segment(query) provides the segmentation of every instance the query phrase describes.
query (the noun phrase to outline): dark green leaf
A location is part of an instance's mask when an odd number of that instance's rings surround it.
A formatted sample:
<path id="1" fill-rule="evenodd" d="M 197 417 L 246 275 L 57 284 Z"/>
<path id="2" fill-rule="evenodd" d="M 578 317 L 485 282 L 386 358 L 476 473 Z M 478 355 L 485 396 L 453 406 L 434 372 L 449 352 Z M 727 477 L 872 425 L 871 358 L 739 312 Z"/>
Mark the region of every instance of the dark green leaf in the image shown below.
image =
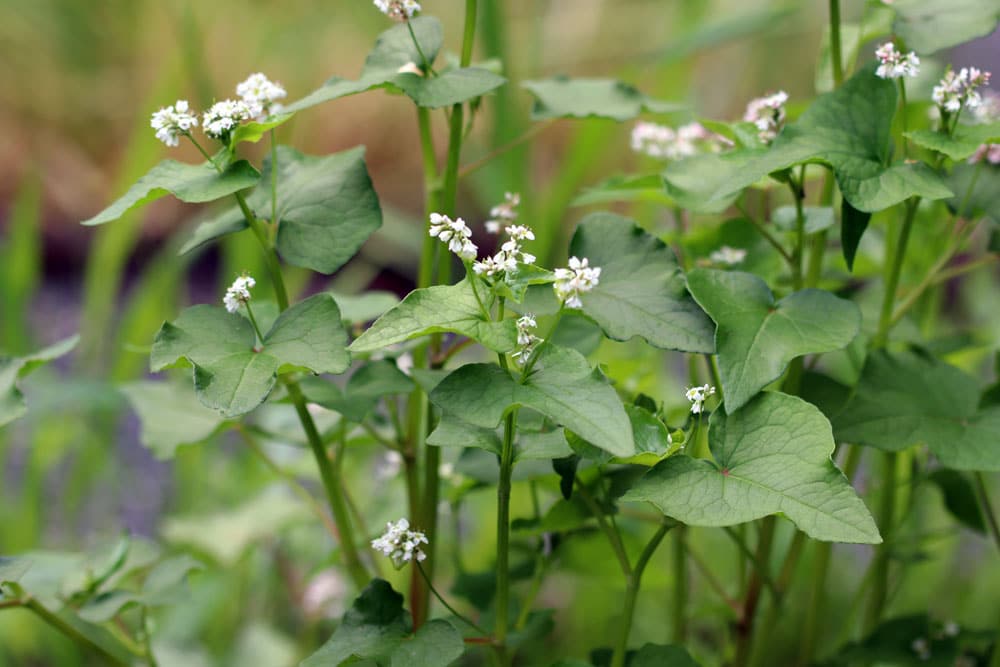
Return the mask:
<path id="1" fill-rule="evenodd" d="M 400 74 L 393 79 L 393 83 L 405 92 L 418 106 L 430 108 L 440 108 L 472 100 L 492 91 L 506 83 L 506 79 L 487 70 L 475 67 L 446 70 L 435 77 L 424 77 L 409 73 Z"/>
<path id="2" fill-rule="evenodd" d="M 629 667 L 700 667 L 683 647 L 675 645 L 656 645 L 647 643 L 634 655 L 629 663 Z"/>
<path id="3" fill-rule="evenodd" d="M 555 118 L 581 118 L 594 117 L 625 121 L 636 117 L 644 111 L 663 113 L 681 110 L 683 106 L 651 99 L 644 95 L 633 86 L 617 80 L 558 77 L 548 79 L 522 82 L 522 86 L 534 96 L 535 102 L 532 111 L 532 119 L 536 121 Z"/>
<path id="4" fill-rule="evenodd" d="M 961 208 L 960 215 L 971 220 L 985 215 L 995 223 L 1000 224 L 1000 167 L 986 163 L 971 165 L 965 163 L 956 165 L 949 177 L 949 185 L 957 195 L 947 202 L 949 209 L 956 213 Z"/>
<path id="5" fill-rule="evenodd" d="M 807 235 L 815 233 L 831 227 L 836 223 L 833 207 L 803 206 L 804 230 Z M 783 206 L 773 210 L 772 221 L 778 228 L 788 232 L 795 232 L 797 228 L 797 214 L 794 206 Z"/>
<path id="6" fill-rule="evenodd" d="M 829 423 L 817 408 L 793 396 L 766 391 L 735 413 L 727 416 L 724 409 L 717 410 L 710 419 L 709 441 L 714 462 L 676 455 L 664 460 L 644 476 L 622 499 L 629 501 L 650 501 L 667 515 L 690 525 L 705 526 L 727 526 L 782 513 L 813 539 L 844 542 L 879 543 L 881 539 L 871 515 L 850 484 L 831 459 L 834 443 Z"/>
<path id="7" fill-rule="evenodd" d="M 840 650 L 834 657 L 836 665 L 845 664 L 870 663 L 894 665 L 927 665 L 931 667 L 952 667 L 958 655 L 958 638 L 945 636 L 940 627 L 935 627 L 926 615 L 917 615 L 886 620 L 861 642 L 852 642 Z M 914 642 L 919 639 L 924 641 L 928 652 L 927 659 L 920 659 L 914 648 Z"/>
<path id="8" fill-rule="evenodd" d="M 853 269 L 853 265 L 858 247 L 871 218 L 871 213 L 855 209 L 846 199 L 842 198 L 841 203 L 841 217 L 842 221 L 841 234 L 842 251 L 849 271 Z"/>
<path id="9" fill-rule="evenodd" d="M 463 655 L 465 648 L 462 636 L 452 625 L 442 619 L 434 619 L 422 626 L 411 638 L 407 638 L 400 642 L 391 655 L 390 667 L 446 667 Z"/>
<path id="10" fill-rule="evenodd" d="M 34 353 L 21 357 L 9 357 L 0 355 L 0 428 L 25 414 L 27 407 L 22 393 L 18 387 L 19 380 L 29 374 L 37 368 L 70 352 L 77 344 L 80 336 L 73 336 Z"/>
<path id="11" fill-rule="evenodd" d="M 309 400 L 322 406 L 340 413 L 350 420 L 359 423 L 364 420 L 382 397 L 408 393 L 415 388 L 415 383 L 407 376 L 401 372 L 392 360 L 381 360 L 368 363 L 360 367 L 349 379 L 344 390 L 328 381 L 318 378 L 305 378 L 301 384 Z"/>
<path id="12" fill-rule="evenodd" d="M 936 485 L 942 493 L 945 506 L 951 515 L 966 527 L 981 534 L 985 534 L 986 526 L 973 484 L 966 474 L 952 470 L 943 469 L 935 471 L 928 476 L 929 481 Z"/>
<path id="13" fill-rule="evenodd" d="M 640 336 L 656 347 L 692 352 L 710 353 L 714 351 L 712 323 L 687 292 L 684 275 L 673 253 L 665 244 L 644 231 L 632 220 L 608 213 L 596 213 L 587 216 L 579 225 L 570 246 L 570 255 L 589 258 L 591 265 L 602 268 L 599 284 L 582 297 L 584 313 L 595 320 L 609 337 L 620 341 Z"/>
<path id="14" fill-rule="evenodd" d="M 789 363 L 798 356 L 821 353 L 846 347 L 859 332 L 861 317 L 857 306 L 821 290 L 809 289 L 796 292 L 778 301 L 760 278 L 748 273 L 702 269 L 697 269 L 688 275 L 689 288 L 699 303 L 717 323 L 716 344 L 725 403 L 728 411 L 735 412 L 766 385 L 780 377 Z"/>
<path id="15" fill-rule="evenodd" d="M 230 165 L 220 174 L 209 162 L 195 165 L 166 160 L 161 162 L 140 179 L 120 198 L 103 211 L 81 224 L 88 225 L 98 225 L 116 220 L 132 208 L 156 200 L 170 193 L 185 203 L 199 203 L 213 201 L 256 185 L 260 177 L 259 173 L 244 159 Z"/>

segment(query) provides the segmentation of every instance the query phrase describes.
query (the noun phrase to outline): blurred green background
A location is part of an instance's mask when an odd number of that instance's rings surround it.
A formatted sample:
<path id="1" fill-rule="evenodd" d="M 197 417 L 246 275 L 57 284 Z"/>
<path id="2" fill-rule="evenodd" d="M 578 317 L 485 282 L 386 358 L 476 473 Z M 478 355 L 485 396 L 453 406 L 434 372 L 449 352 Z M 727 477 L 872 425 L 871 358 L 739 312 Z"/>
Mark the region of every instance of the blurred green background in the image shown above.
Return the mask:
<path id="1" fill-rule="evenodd" d="M 236 237 L 201 255 L 176 258 L 183 232 L 208 212 L 167 198 L 105 228 L 79 226 L 160 159 L 199 160 L 193 148 L 169 151 L 153 137 L 148 116 L 160 107 L 186 97 L 196 109 L 233 94 L 236 83 L 257 70 L 282 83 L 295 101 L 333 75 L 354 77 L 377 34 L 390 26 L 368 0 L 298 0 L 197 3 L 174 0 L 0 0 L 0 350 L 21 354 L 80 331 L 83 340 L 71 360 L 34 375 L 25 385 L 32 413 L 0 432 L 0 554 L 29 550 L 95 548 L 124 528 L 173 550 L 190 549 L 210 566 L 195 579 L 190 600 L 159 615 L 162 665 L 289 665 L 324 639 L 347 591 L 328 565 L 335 561 L 323 534 L 289 495 L 264 495 L 260 505 L 240 509 L 258 494 L 272 494 L 273 474 L 229 438 L 181 450 L 171 464 L 159 463 L 138 442 L 137 420 L 115 387 L 145 375 L 152 334 L 187 302 L 215 302 L 236 272 L 258 268 L 260 260 L 252 240 Z M 737 118 L 748 99 L 779 88 L 789 92 L 793 109 L 810 98 L 826 19 L 826 2 L 747 0 L 482 0 L 477 59 L 500 58 L 511 84 L 484 102 L 462 160 L 470 164 L 528 131 L 530 99 L 517 82 L 559 74 L 620 77 L 654 97 L 687 103 L 693 116 Z M 320 106 L 279 129 L 279 140 L 318 155 L 364 143 L 386 224 L 347 267 L 323 282 L 302 274 L 291 281 L 298 290 L 330 287 L 346 295 L 373 288 L 404 294 L 412 285 L 423 222 L 422 179 L 415 114 L 407 101 L 378 91 Z M 594 121 L 552 123 L 533 139 L 472 173 L 460 186 L 459 214 L 478 222 L 507 189 L 523 193 L 523 221 L 539 230 L 539 256 L 559 259 L 574 222 L 588 209 L 570 205 L 585 187 L 641 165 L 627 144 L 631 125 Z M 543 593 L 541 602 L 559 608 L 557 635 L 538 655 L 578 655 L 609 639 L 601 619 L 622 589 L 606 547 L 596 535 L 572 552 Z M 909 570 L 920 585 L 898 597 L 896 610 L 935 608 L 969 623 L 987 610 L 1000 582 L 996 568 L 976 569 L 985 556 L 981 541 L 951 530 L 919 546 L 920 556 L 945 555 Z M 96 664 L 26 613 L 0 613 L 0 666 Z M 371 526 L 398 516 L 403 488 L 373 495 L 387 461 L 361 439 L 351 468 Z M 611 355 L 621 377 L 632 369 L 635 387 L 674 402 L 686 377 L 662 366 L 662 357 L 626 344 Z M 480 492 L 455 520 L 465 567 L 490 571 L 492 496 Z M 669 554 L 665 548 L 647 576 L 635 637 L 659 638 L 670 603 Z M 695 643 L 706 657 L 727 631 L 728 609 L 696 588 L 694 595 Z M 457 48 L 464 4 L 459 0 L 425 0 L 423 9 L 444 21 L 447 46 Z M 731 546 L 723 536 L 692 536 L 721 579 L 736 566 Z M 313 474 L 291 434 L 286 443 L 267 443 L 276 459 L 307 478 Z M 962 52 L 983 66 L 1000 69 L 996 34 Z M 854 576 L 866 551 L 842 547 L 831 579 Z M 670 215 L 651 202 L 622 208 L 654 230 Z M 921 522 L 940 518 L 940 499 L 929 491 L 914 503 Z M 285 414 L 277 407 L 268 417 L 277 432 L 295 433 Z M 834 589 L 830 618 L 850 604 L 849 591 Z M 845 20 L 857 19 L 865 2 L 844 2 Z M 440 113 L 434 131 L 443 140 L 446 126 Z M 834 627 L 826 641 L 832 646 L 841 632 Z M 221 539 L 240 547 L 219 552 Z M 777 635 L 794 635 L 794 622 Z"/>

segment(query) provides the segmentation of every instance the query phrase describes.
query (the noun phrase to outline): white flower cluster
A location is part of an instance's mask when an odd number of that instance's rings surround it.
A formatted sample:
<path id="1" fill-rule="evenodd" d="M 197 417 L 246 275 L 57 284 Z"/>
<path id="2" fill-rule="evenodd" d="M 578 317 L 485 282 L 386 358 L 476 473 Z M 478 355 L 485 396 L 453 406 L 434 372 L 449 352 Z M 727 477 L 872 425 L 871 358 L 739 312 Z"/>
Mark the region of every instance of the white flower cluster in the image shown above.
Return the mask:
<path id="1" fill-rule="evenodd" d="M 529 227 L 521 225 L 506 226 L 505 231 L 509 238 L 501 246 L 500 251 L 493 255 L 475 263 L 472 268 L 476 274 L 491 277 L 501 272 L 512 273 L 516 271 L 519 263 L 530 264 L 534 263 L 537 258 L 532 254 L 525 252 L 522 247 L 522 242 L 535 239 L 533 232 Z"/>
<path id="2" fill-rule="evenodd" d="M 465 261 L 470 261 L 476 259 L 478 248 L 471 240 L 471 231 L 462 218 L 453 219 L 439 213 L 431 213 L 429 235 L 447 244 L 449 250 Z"/>
<path id="3" fill-rule="evenodd" d="M 409 522 L 403 517 L 397 522 L 388 522 L 386 526 L 386 533 L 371 542 L 371 547 L 392 559 L 395 567 L 400 568 L 409 562 L 415 560 L 420 562 L 426 559 L 426 554 L 421 550 L 420 545 L 429 543 L 427 537 L 423 532 L 410 530 Z"/>
<path id="4" fill-rule="evenodd" d="M 153 114 L 151 120 L 151 126 L 156 132 L 156 137 L 168 146 L 175 147 L 179 145 L 179 137 L 185 134 L 198 125 L 198 119 L 190 110 L 188 102 L 184 100 L 177 100 L 174 105 L 163 108 Z"/>
<path id="5" fill-rule="evenodd" d="M 412 18 L 417 12 L 421 11 L 421 5 L 415 0 L 374 0 L 374 5 L 386 15 L 395 20 L 402 21 Z"/>
<path id="6" fill-rule="evenodd" d="M 279 83 L 270 81 L 263 73 L 258 72 L 250 75 L 236 87 L 236 92 L 243 102 L 248 105 L 253 117 L 257 119 L 262 119 L 280 110 L 281 106 L 278 101 L 285 98 L 287 94 L 285 90 Z"/>
<path id="7" fill-rule="evenodd" d="M 927 661 L 932 657 L 932 653 L 930 649 L 930 645 L 927 639 L 923 637 L 918 637 L 911 642 L 911 649 L 917 656 L 920 660 Z"/>
<path id="8" fill-rule="evenodd" d="M 237 278 L 227 290 L 223 300 L 226 310 L 231 313 L 235 313 L 241 304 L 249 302 L 251 298 L 250 289 L 256 285 L 255 279 L 248 275 L 244 275 Z"/>
<path id="9" fill-rule="evenodd" d="M 203 115 L 202 122 L 205 133 L 210 137 L 221 140 L 226 138 L 231 131 L 242 122 L 254 118 L 256 110 L 242 100 L 227 99 L 216 103 L 207 111 Z"/>
<path id="10" fill-rule="evenodd" d="M 704 404 L 708 397 L 715 394 L 715 388 L 707 384 L 689 388 L 687 388 L 685 396 L 692 404 L 690 409 L 692 414 L 699 414 L 703 412 Z"/>
<path id="11" fill-rule="evenodd" d="M 741 263 L 745 258 L 748 252 L 744 249 L 737 249 L 725 245 L 710 253 L 709 258 L 712 263 L 731 266 Z"/>
<path id="12" fill-rule="evenodd" d="M 980 106 L 983 98 L 977 89 L 988 84 L 992 73 L 974 68 L 963 68 L 957 73 L 953 70 L 949 70 L 932 92 L 932 99 L 940 108 L 949 113 L 956 113 L 964 108 L 974 109 Z"/>
<path id="13" fill-rule="evenodd" d="M 511 356 L 519 366 L 523 366 L 531 356 L 536 346 L 542 339 L 532 333 L 537 326 L 536 318 L 531 313 L 526 313 L 516 321 L 517 331 L 517 340 L 518 348 L 513 352 Z"/>
<path id="14" fill-rule="evenodd" d="M 878 47 L 875 53 L 876 57 L 880 63 L 876 71 L 877 76 L 884 79 L 894 79 L 906 77 L 916 77 L 919 73 L 920 60 L 914 51 L 904 54 L 896 50 L 894 43 L 887 42 Z"/>
<path id="15" fill-rule="evenodd" d="M 555 279 L 553 286 L 556 296 L 567 308 L 582 309 L 581 294 L 588 292 L 598 285 L 602 268 L 589 266 L 589 261 L 586 257 L 581 259 L 574 256 L 569 259 L 569 267 L 556 269 L 554 273 Z"/>
<path id="16" fill-rule="evenodd" d="M 639 122 L 633 129 L 631 136 L 631 147 L 633 151 L 646 154 L 651 157 L 662 159 L 675 160 L 695 155 L 700 151 L 718 152 L 724 144 L 729 144 L 728 140 L 709 131 L 699 123 L 695 122 L 680 126 L 676 129 L 648 122 Z"/>
<path id="17" fill-rule="evenodd" d="M 501 228 L 506 223 L 512 223 L 516 221 L 518 217 L 518 213 L 516 210 L 520 203 L 520 194 L 507 192 L 505 195 L 505 201 L 493 207 L 490 211 L 490 219 L 484 223 L 486 231 L 491 234 L 499 234 Z"/>
<path id="18" fill-rule="evenodd" d="M 752 100 L 748 103 L 743 117 L 744 121 L 754 123 L 758 130 L 758 136 L 762 142 L 768 143 L 772 142 L 784 125 L 786 117 L 785 106 L 789 96 L 783 90 L 773 94 Z"/>
<path id="19" fill-rule="evenodd" d="M 1000 120 L 1000 94 L 990 90 L 983 93 L 981 103 L 972 110 L 973 119 L 978 123 L 991 123 Z M 970 157 L 969 162 L 976 163 L 984 160 L 993 165 L 1000 164 L 1000 144 L 981 144 L 974 155 Z"/>

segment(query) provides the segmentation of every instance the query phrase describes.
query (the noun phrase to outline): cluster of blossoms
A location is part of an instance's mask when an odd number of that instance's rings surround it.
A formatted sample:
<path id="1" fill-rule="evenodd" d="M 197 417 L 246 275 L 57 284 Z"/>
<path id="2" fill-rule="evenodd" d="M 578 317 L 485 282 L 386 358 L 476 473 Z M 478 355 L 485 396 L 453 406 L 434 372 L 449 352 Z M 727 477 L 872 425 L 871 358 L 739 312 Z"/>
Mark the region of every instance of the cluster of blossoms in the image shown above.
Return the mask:
<path id="1" fill-rule="evenodd" d="M 409 522 L 403 517 L 397 522 L 388 522 L 386 526 L 386 533 L 371 542 L 372 547 L 386 556 L 391 558 L 396 568 L 401 568 L 407 563 L 415 560 L 420 562 L 426 559 L 426 554 L 421 550 L 420 545 L 429 543 L 427 537 L 423 532 L 410 530 Z"/>
<path id="2" fill-rule="evenodd" d="M 888 42 L 879 46 L 875 53 L 876 57 L 879 61 L 879 65 L 876 71 L 877 76 L 884 79 L 894 79 L 906 77 L 916 77 L 919 73 L 920 58 L 912 51 L 906 54 L 896 50 L 894 43 Z"/>
<path id="3" fill-rule="evenodd" d="M 1000 120 L 1000 94 L 992 91 L 987 91 L 982 97 L 982 102 L 972 110 L 975 123 L 991 123 Z M 982 144 L 968 162 L 976 163 L 984 160 L 991 164 L 1000 164 L 1000 144 Z"/>
<path id="4" fill-rule="evenodd" d="M 519 366 L 523 366 L 531 356 L 536 346 L 542 339 L 532 333 L 537 326 L 536 318 L 531 313 L 526 313 L 516 321 L 517 331 L 517 340 L 518 348 L 513 352 L 511 356 Z"/>
<path id="5" fill-rule="evenodd" d="M 505 201 L 493 207 L 490 211 L 490 219 L 486 221 L 484 225 L 487 232 L 491 234 L 499 234 L 501 227 L 507 224 L 515 222 L 518 217 L 518 213 L 516 209 L 520 203 L 520 194 L 507 192 L 505 195 Z"/>
<path id="6" fill-rule="evenodd" d="M 765 143 L 769 143 L 775 139 L 777 135 L 784 126 L 786 118 L 785 104 L 788 100 L 788 94 L 782 90 L 773 94 L 751 100 L 748 104 L 743 117 L 744 121 L 753 123 L 757 127 L 759 139 Z"/>
<path id="7" fill-rule="evenodd" d="M 383 13 L 393 19 L 399 21 L 404 21 L 413 17 L 417 12 L 421 11 L 421 5 L 415 0 L 374 0 L 374 5 Z"/>
<path id="8" fill-rule="evenodd" d="M 992 73 L 974 68 L 963 68 L 956 73 L 954 70 L 949 70 L 945 76 L 933 90 L 932 99 L 944 112 L 957 113 L 964 108 L 974 109 L 980 106 L 982 102 L 982 97 L 978 89 L 988 84 Z"/>
<path id="9" fill-rule="evenodd" d="M 178 146 L 180 136 L 185 135 L 194 127 L 198 126 L 198 119 L 190 110 L 187 100 L 178 100 L 175 104 L 161 109 L 153 114 L 151 120 L 151 126 L 156 132 L 156 138 L 172 148 Z"/>
<path id="10" fill-rule="evenodd" d="M 715 388 L 707 384 L 704 385 L 688 388 L 685 395 L 687 399 L 692 404 L 690 409 L 692 414 L 701 414 L 704 409 L 704 403 L 708 397 L 715 394 Z"/>
<path id="11" fill-rule="evenodd" d="M 631 150 L 656 158 L 674 160 L 695 155 L 700 151 L 717 152 L 725 145 L 729 143 L 726 139 L 708 130 L 699 123 L 694 122 L 674 128 L 647 122 L 639 122 L 633 129 L 631 136 Z"/>
<path id="12" fill-rule="evenodd" d="M 745 258 L 748 252 L 744 249 L 737 249 L 725 245 L 710 253 L 709 259 L 712 263 L 717 264 L 731 266 L 741 263 Z"/>
<path id="13" fill-rule="evenodd" d="M 255 279 L 248 275 L 244 275 L 237 278 L 227 290 L 223 300 L 226 310 L 231 313 L 236 313 L 241 304 L 248 303 L 251 298 L 250 289 L 256 285 Z"/>
<path id="14" fill-rule="evenodd" d="M 471 231 L 462 218 L 453 219 L 439 213 L 431 213 L 430 218 L 431 225 L 429 231 L 430 236 L 447 244 L 449 250 L 457 255 L 464 261 L 470 261 L 476 258 L 478 250 L 477 246 L 471 241 Z"/>
<path id="15" fill-rule="evenodd" d="M 216 103 L 202 115 L 202 126 L 206 135 L 214 139 L 226 140 L 230 132 L 242 122 L 253 119 L 260 120 L 280 109 L 277 101 L 286 97 L 286 92 L 280 84 L 271 81 L 261 73 L 254 73 L 235 87 L 240 100 L 228 99 Z M 180 137 L 189 135 L 191 129 L 199 125 L 198 120 L 186 100 L 178 100 L 174 105 L 160 109 L 152 115 L 151 126 L 156 132 L 156 137 L 169 147 L 177 147 Z"/>
<path id="16" fill-rule="evenodd" d="M 476 274 L 491 277 L 501 272 L 512 273 L 517 270 L 518 263 L 531 264 L 536 261 L 536 257 L 524 251 L 521 244 L 525 241 L 535 239 L 533 231 L 525 225 L 512 225 L 506 227 L 505 231 L 509 238 L 501 246 L 500 251 L 493 255 L 475 263 L 472 268 Z"/>
<path id="17" fill-rule="evenodd" d="M 587 258 L 578 258 L 574 256 L 570 258 L 568 268 L 559 268 L 554 271 L 555 280 L 553 287 L 557 298 L 568 308 L 581 309 L 583 304 L 579 296 L 590 291 L 598 285 L 601 272 L 601 267 L 590 267 Z"/>

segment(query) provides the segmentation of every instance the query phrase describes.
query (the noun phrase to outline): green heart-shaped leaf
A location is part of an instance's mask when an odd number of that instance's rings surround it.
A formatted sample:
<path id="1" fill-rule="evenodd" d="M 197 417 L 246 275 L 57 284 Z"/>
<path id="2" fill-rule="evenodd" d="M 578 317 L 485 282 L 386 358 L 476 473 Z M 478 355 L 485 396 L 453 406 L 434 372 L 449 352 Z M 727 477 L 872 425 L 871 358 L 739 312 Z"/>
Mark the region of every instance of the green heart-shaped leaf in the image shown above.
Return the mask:
<path id="1" fill-rule="evenodd" d="M 681 105 L 651 99 L 629 84 L 617 80 L 558 77 L 548 79 L 522 82 L 522 86 L 534 96 L 535 103 L 531 113 L 533 121 L 557 118 L 580 118 L 597 117 L 622 121 L 634 118 L 643 112 L 666 113 L 684 109 Z"/>

